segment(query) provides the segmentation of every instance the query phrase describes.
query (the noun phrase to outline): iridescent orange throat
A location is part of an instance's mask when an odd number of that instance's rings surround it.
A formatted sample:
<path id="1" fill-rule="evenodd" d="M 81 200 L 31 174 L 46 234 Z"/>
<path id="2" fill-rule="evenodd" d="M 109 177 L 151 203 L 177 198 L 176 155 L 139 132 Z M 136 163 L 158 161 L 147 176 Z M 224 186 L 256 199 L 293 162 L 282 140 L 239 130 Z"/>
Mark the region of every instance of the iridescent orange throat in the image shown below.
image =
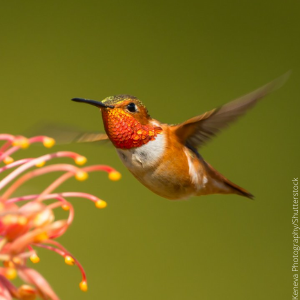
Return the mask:
<path id="1" fill-rule="evenodd" d="M 139 123 L 136 119 L 129 114 L 123 111 L 122 109 L 114 108 L 115 109 L 102 110 L 102 115 L 106 132 L 112 142 L 116 148 L 127 149 L 136 148 L 148 143 L 150 140 L 155 140 L 156 135 L 162 133 L 162 128 L 150 124 L 148 125 L 143 125 Z"/>

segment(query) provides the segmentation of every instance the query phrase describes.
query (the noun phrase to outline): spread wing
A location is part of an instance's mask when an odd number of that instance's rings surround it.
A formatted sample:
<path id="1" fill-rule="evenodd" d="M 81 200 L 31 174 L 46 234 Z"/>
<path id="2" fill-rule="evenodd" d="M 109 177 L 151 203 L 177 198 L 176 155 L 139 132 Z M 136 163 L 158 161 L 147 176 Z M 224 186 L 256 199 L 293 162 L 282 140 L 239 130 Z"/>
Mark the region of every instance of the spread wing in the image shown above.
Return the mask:
<path id="1" fill-rule="evenodd" d="M 25 136 L 44 135 L 51 137 L 55 139 L 57 144 L 67 144 L 77 142 L 81 143 L 84 142 L 104 142 L 109 140 L 108 136 L 104 133 L 98 132 L 83 132 L 85 131 L 70 126 L 57 124 L 47 123 L 42 122 L 33 127 L 35 128 L 31 130 Z"/>
<path id="2" fill-rule="evenodd" d="M 175 126 L 175 132 L 180 140 L 185 144 L 195 148 L 199 148 L 216 135 L 217 133 L 244 114 L 251 108 L 261 99 L 270 93 L 281 87 L 287 80 L 291 72 L 287 72 L 287 73 L 258 89 L 220 107 L 190 119 L 185 122 Z"/>

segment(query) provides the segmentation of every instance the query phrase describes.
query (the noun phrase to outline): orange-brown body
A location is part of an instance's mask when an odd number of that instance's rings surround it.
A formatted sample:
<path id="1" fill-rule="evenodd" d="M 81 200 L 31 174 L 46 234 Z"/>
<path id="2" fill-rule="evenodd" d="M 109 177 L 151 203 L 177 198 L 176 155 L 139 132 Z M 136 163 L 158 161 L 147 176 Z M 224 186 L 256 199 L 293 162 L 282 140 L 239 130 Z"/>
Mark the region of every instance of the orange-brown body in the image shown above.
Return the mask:
<path id="1" fill-rule="evenodd" d="M 165 198 L 173 200 L 180 199 L 188 199 L 188 197 L 220 193 L 218 194 L 223 194 L 234 193 L 251 197 L 251 194 L 240 188 L 237 189 L 230 185 L 229 181 L 213 169 L 198 155 L 181 143 L 174 132 L 176 127 L 173 127 L 166 124 L 160 124 L 162 130 L 159 137 L 138 149 L 134 147 L 130 150 L 117 149 L 119 156 L 130 172 L 145 186 L 155 193 Z M 155 146 L 150 143 L 157 144 L 158 147 L 164 151 L 155 150 Z M 149 155 L 153 150 L 156 155 Z"/>

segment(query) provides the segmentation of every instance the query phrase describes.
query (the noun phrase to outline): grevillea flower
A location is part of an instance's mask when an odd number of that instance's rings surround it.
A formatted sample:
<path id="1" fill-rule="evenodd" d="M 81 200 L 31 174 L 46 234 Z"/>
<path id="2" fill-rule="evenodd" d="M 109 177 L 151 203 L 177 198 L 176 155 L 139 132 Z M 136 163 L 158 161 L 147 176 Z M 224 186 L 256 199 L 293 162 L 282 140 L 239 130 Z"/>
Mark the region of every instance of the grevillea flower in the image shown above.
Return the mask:
<path id="1" fill-rule="evenodd" d="M 82 291 L 87 291 L 87 281 L 85 271 L 77 259 L 59 243 L 55 239 L 63 234 L 71 224 L 74 216 L 74 210 L 72 204 L 66 199 L 76 197 L 85 198 L 94 202 L 97 208 L 106 208 L 106 202 L 91 194 L 78 192 L 70 192 L 54 193 L 56 188 L 69 178 L 73 176 L 80 181 L 87 179 L 89 172 L 98 171 L 104 171 L 108 173 L 109 179 L 114 180 L 120 179 L 121 174 L 109 166 L 97 165 L 80 168 L 70 164 L 56 164 L 44 165 L 50 160 L 62 157 L 72 158 L 77 165 L 82 165 L 86 162 L 86 158 L 76 153 L 65 151 L 48 154 L 35 158 L 27 158 L 14 161 L 11 155 L 22 148 L 26 148 L 33 143 L 41 143 L 49 149 L 56 142 L 51 138 L 44 136 L 37 136 L 28 139 L 22 136 L 15 136 L 7 134 L 0 134 L 0 141 L 4 141 L 0 151 L 0 163 L 4 163 L 0 168 L 0 173 L 5 174 L 0 181 L 0 261 L 4 262 L 0 269 L 0 300 L 8 300 L 13 298 L 25 300 L 32 300 L 37 298 L 57 300 L 59 299 L 45 278 L 34 269 L 27 266 L 28 258 L 34 263 L 38 263 L 40 259 L 37 254 L 37 248 L 44 248 L 52 251 L 63 257 L 66 264 L 78 266 L 82 276 L 79 286 Z M 48 173 L 57 171 L 64 172 L 39 194 L 26 195 L 17 197 L 12 197 L 16 190 L 30 179 Z M 60 207 L 69 212 L 68 218 L 64 220 L 54 220 L 54 210 Z M 25 283 L 18 288 L 9 281 L 17 276 Z"/>

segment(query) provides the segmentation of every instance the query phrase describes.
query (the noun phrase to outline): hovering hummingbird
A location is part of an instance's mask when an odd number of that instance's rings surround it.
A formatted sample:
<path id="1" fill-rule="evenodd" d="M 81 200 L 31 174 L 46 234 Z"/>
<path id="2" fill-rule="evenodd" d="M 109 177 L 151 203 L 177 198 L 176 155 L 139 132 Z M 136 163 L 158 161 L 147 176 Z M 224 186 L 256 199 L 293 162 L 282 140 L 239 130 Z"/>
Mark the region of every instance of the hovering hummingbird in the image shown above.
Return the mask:
<path id="1" fill-rule="evenodd" d="M 100 108 L 102 116 L 106 134 L 84 134 L 79 141 L 110 140 L 115 147 L 120 158 L 129 171 L 145 186 L 155 193 L 165 198 L 173 200 L 178 199 L 186 199 L 192 196 L 198 196 L 212 194 L 236 194 L 253 199 L 253 195 L 229 180 L 222 175 L 203 159 L 198 150 L 218 133 L 222 129 L 242 115 L 256 104 L 258 100 L 282 86 L 289 76 L 289 72 L 260 88 L 227 104 L 190 119 L 178 125 L 165 124 L 151 118 L 145 105 L 136 97 L 129 95 L 120 95 L 108 97 L 101 102 L 80 98 L 73 98 L 72 101 L 87 103 Z"/>

